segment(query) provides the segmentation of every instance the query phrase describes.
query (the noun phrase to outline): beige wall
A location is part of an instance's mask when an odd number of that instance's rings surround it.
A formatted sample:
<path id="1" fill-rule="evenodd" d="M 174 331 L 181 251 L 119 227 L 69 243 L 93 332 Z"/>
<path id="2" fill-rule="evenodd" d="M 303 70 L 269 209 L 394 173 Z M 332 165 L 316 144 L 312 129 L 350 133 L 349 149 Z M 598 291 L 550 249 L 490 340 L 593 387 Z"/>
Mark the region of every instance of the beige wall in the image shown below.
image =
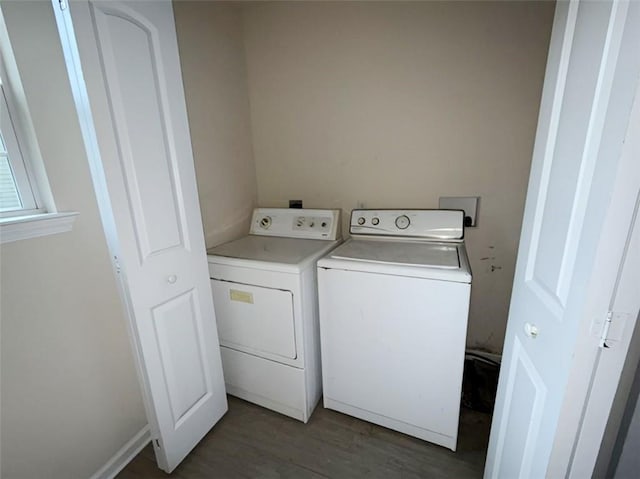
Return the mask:
<path id="1" fill-rule="evenodd" d="M 2 478 L 85 478 L 91 476 L 146 424 L 146 420 L 121 307 L 100 222 L 85 155 L 54 21 L 51 1 L 23 2 L 3 1 L 2 6 L 53 192 L 59 209 L 80 211 L 73 232 L 6 244 L 0 248 L 1 274 L 1 341 L 0 345 Z"/>
<path id="2" fill-rule="evenodd" d="M 174 3 L 174 10 L 197 179 L 206 244 L 209 248 L 247 233 L 257 194 L 256 175 L 252 149 L 246 67 L 243 42 L 242 13 L 240 7 L 224 3 L 179 1 Z"/>
<path id="3" fill-rule="evenodd" d="M 361 202 L 367 207 L 435 208 L 441 195 L 481 196 L 479 227 L 467 230 L 467 245 L 474 274 L 468 345 L 501 352 L 505 327 L 554 5 L 547 2 L 505 2 L 313 3 L 252 3 L 243 10 L 254 150 L 258 182 L 258 203 L 263 206 L 286 206 L 288 199 L 302 199 L 307 207 L 341 207 L 346 215 Z"/>
<path id="4" fill-rule="evenodd" d="M 467 230 L 467 243 L 475 275 L 467 344 L 497 352 L 501 351 L 553 11 L 552 2 L 478 2 L 368 3 L 257 3 L 240 5 L 223 2 L 176 2 L 174 6 L 205 236 L 208 248 L 244 234 L 257 197 L 260 206 L 287 206 L 287 199 L 303 199 L 307 207 L 341 207 L 346 214 L 360 203 L 368 207 L 436 207 L 440 195 L 481 195 L 479 228 Z"/>

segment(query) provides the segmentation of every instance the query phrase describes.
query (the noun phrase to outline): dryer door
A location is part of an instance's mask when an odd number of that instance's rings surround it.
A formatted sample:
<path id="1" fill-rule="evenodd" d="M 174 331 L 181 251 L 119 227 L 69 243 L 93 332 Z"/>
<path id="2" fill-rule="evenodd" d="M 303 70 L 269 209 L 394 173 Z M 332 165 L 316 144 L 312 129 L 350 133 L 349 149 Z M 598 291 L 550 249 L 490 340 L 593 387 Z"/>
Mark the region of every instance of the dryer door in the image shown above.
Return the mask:
<path id="1" fill-rule="evenodd" d="M 293 305 L 293 295 L 291 291 L 269 288 L 213 279 L 211 281 L 220 342 L 222 346 L 259 355 L 272 354 L 290 359 L 297 358 Z"/>

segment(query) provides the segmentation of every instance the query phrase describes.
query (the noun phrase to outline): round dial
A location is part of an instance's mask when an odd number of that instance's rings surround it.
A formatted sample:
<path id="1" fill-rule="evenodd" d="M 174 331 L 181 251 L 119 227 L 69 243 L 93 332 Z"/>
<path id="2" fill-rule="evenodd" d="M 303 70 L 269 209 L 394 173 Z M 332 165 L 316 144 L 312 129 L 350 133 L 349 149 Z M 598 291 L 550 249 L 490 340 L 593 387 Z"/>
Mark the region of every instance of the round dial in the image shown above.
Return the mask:
<path id="1" fill-rule="evenodd" d="M 264 229 L 268 229 L 271 225 L 272 221 L 271 217 L 267 216 L 265 216 L 261 218 L 259 222 L 260 227 Z"/>
<path id="2" fill-rule="evenodd" d="M 371 221 L 374 226 L 378 225 L 380 221 L 379 218 L 375 217 Z"/>
<path id="3" fill-rule="evenodd" d="M 357 221 L 358 225 L 363 225 L 365 222 L 366 221 L 364 217 L 359 217 Z"/>
<path id="4" fill-rule="evenodd" d="M 396 227 L 402 230 L 407 229 L 410 224 L 410 219 L 405 215 L 401 215 L 396 218 L 395 223 Z"/>

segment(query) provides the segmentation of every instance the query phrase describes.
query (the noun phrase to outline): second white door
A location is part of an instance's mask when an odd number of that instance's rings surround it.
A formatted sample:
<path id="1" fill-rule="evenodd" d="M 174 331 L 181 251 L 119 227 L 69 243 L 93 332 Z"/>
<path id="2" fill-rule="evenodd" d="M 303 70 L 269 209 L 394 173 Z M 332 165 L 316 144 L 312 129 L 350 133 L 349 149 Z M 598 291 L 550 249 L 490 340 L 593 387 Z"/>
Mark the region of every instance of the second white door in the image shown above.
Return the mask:
<path id="1" fill-rule="evenodd" d="M 130 325 L 158 466 L 168 472 L 173 470 L 227 410 L 227 404 L 206 257 L 171 1 L 136 2 L 95 1 L 61 2 L 52 0 L 57 20 L 103 222 Z"/>

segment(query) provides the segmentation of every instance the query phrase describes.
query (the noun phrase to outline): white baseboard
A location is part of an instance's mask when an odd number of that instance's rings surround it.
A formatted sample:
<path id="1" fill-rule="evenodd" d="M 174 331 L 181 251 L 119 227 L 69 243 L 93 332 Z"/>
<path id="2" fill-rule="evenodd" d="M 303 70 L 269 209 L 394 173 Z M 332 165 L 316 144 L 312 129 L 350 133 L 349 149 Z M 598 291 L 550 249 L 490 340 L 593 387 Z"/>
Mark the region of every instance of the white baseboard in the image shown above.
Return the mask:
<path id="1" fill-rule="evenodd" d="M 146 425 L 118 451 L 95 473 L 89 479 L 112 479 L 151 441 L 149 425 Z"/>

